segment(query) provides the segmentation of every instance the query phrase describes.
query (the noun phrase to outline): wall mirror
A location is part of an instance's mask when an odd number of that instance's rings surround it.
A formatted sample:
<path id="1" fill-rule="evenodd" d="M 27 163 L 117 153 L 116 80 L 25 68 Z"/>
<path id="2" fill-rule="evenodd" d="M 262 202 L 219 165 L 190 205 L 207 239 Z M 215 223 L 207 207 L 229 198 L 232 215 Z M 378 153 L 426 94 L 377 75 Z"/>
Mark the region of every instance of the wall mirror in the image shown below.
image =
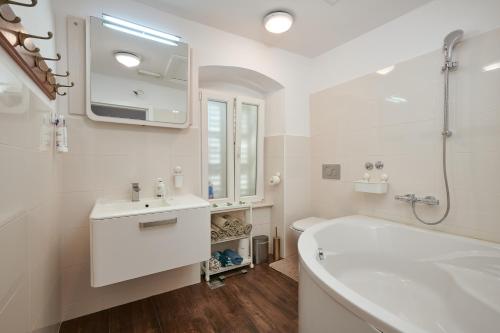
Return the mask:
<path id="1" fill-rule="evenodd" d="M 87 30 L 87 114 L 91 120 L 152 126 L 184 128 L 188 126 L 189 86 L 189 49 L 188 44 L 181 42 L 179 37 L 145 27 L 104 14 L 102 18 L 90 17 Z"/>

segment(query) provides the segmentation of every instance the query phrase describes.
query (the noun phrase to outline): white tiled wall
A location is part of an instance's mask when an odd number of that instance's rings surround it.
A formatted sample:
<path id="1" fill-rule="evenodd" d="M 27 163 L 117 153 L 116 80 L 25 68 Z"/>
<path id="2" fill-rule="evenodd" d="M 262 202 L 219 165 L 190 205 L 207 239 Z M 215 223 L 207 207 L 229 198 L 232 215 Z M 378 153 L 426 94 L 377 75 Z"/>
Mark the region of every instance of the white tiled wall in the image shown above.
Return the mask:
<path id="1" fill-rule="evenodd" d="M 281 240 L 281 257 L 287 257 L 296 253 L 297 238 L 294 232 L 289 229 L 289 225 L 298 219 L 310 216 L 310 140 L 308 137 L 284 135 L 265 137 L 265 173 L 266 189 L 265 193 L 266 199 L 274 204 L 271 213 L 271 231 L 270 243 L 272 243 L 272 238 L 275 234 L 276 227 Z M 270 186 L 267 182 L 271 176 L 276 174 L 277 171 L 281 173 L 281 183 L 276 186 Z"/>
<path id="2" fill-rule="evenodd" d="M 271 222 L 268 231 L 270 246 L 270 251 L 272 251 L 272 237 L 274 236 L 276 226 L 278 229 L 278 234 L 283 238 L 284 212 L 284 183 L 283 181 L 285 172 L 284 167 L 284 135 L 266 137 L 264 142 L 265 156 L 264 155 L 265 163 L 264 179 L 265 183 L 265 200 L 274 203 L 271 212 Z M 275 186 L 269 185 L 268 180 L 279 171 L 281 175 L 282 182 Z"/>
<path id="3" fill-rule="evenodd" d="M 288 227 L 296 220 L 311 216 L 310 202 L 311 198 L 310 193 L 310 138 L 301 136 L 292 136 L 288 135 L 284 137 L 285 145 L 285 175 L 284 179 L 285 195 L 285 209 L 284 214 L 285 218 L 284 229 L 284 242 L 285 246 L 283 256 L 286 257 L 297 253 L 297 234 Z"/>
<path id="4" fill-rule="evenodd" d="M 52 151 L 54 128 L 47 123 L 50 108 L 25 85 L 22 72 L 2 50 L 0 54 L 0 75 L 2 79 L 2 89 L 0 93 L 0 287 L 0 332 L 57 332 L 60 320 L 59 265 L 59 246 L 58 193 L 61 182 L 61 158 Z"/>
<path id="5" fill-rule="evenodd" d="M 437 196 L 441 202 L 439 207 L 418 207 L 420 214 L 427 219 L 437 219 L 445 209 L 445 197 L 441 164 L 441 139 L 443 94 L 442 55 L 439 50 L 396 65 L 395 70 L 386 76 L 371 74 L 314 94 L 311 98 L 311 187 L 312 209 L 315 214 L 327 217 L 334 217 L 358 213 L 419 225 L 407 204 L 393 200 L 395 194 L 413 193 Z M 500 242 L 500 211 L 497 204 L 500 199 L 500 181 L 497 175 L 500 168 L 500 70 L 483 72 L 481 67 L 496 62 L 500 62 L 500 30 L 495 30 L 464 41 L 456 50 L 459 63 L 459 70 L 451 75 L 450 127 L 454 133 L 448 144 L 448 159 L 452 201 L 451 215 L 435 229 Z M 375 162 L 379 160 L 385 163 L 383 172 L 389 175 L 390 191 L 385 195 L 373 195 L 353 192 L 352 181 L 363 177 L 365 161 Z M 340 163 L 342 167 L 342 181 L 321 180 L 321 163 Z M 404 98 L 407 102 L 395 103 L 387 101 L 392 96 Z M 372 177 L 379 178 L 381 171 L 371 171 Z"/>

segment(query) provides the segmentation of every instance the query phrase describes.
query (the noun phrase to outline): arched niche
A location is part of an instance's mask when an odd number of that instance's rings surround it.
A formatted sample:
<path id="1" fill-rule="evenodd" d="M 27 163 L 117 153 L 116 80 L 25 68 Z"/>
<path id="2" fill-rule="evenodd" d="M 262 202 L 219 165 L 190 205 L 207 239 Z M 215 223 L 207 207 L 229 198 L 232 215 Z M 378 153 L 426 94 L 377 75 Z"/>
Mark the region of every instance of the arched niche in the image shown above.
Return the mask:
<path id="1" fill-rule="evenodd" d="M 252 90 L 261 94 L 266 95 L 284 88 L 280 83 L 269 77 L 259 72 L 249 69 L 240 67 L 228 66 L 217 66 L 201 66 L 199 69 L 199 84 L 200 88 L 209 88 L 217 84 L 228 84 L 242 87 L 246 89 Z"/>
<path id="2" fill-rule="evenodd" d="M 251 69 L 232 66 L 208 65 L 199 67 L 198 77 L 200 90 L 204 89 L 229 92 L 238 95 L 244 95 L 264 99 L 266 102 L 266 136 L 281 134 L 285 133 L 285 111 L 284 94 L 285 88 L 282 84 L 266 75 Z"/>

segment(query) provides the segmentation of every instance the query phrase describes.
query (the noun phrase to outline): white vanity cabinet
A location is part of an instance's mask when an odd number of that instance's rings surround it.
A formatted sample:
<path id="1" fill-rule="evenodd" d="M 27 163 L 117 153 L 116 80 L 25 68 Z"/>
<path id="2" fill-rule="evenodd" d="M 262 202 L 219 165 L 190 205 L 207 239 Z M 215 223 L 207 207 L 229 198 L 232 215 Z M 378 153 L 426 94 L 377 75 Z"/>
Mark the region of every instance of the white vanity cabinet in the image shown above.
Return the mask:
<path id="1" fill-rule="evenodd" d="M 99 287 L 147 275 L 201 262 L 207 260 L 210 252 L 210 213 L 208 203 L 194 196 L 174 198 L 164 206 L 151 208 L 151 201 L 147 201 L 142 210 L 138 209 L 138 204 L 134 202 L 134 210 L 125 211 L 121 215 L 109 208 L 114 204 L 96 203 L 90 219 L 91 245 L 91 286 Z M 101 214 L 112 210 L 114 214 Z M 115 207 L 124 207 L 122 202 Z"/>

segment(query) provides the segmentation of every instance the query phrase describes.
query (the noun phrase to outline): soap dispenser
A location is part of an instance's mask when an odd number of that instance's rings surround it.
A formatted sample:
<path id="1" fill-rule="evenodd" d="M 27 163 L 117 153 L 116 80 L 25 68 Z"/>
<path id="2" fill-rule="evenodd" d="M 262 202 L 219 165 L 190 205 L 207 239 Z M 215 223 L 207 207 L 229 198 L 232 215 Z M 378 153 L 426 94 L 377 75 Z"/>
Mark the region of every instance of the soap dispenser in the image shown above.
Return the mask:
<path id="1" fill-rule="evenodd" d="M 182 167 L 180 166 L 176 166 L 174 169 L 174 184 L 175 188 L 179 189 L 182 188 L 183 184 L 183 177 Z"/>
<path id="2" fill-rule="evenodd" d="M 166 188 L 165 183 L 162 178 L 158 178 L 157 180 L 155 192 L 157 198 L 165 198 L 166 194 Z"/>

